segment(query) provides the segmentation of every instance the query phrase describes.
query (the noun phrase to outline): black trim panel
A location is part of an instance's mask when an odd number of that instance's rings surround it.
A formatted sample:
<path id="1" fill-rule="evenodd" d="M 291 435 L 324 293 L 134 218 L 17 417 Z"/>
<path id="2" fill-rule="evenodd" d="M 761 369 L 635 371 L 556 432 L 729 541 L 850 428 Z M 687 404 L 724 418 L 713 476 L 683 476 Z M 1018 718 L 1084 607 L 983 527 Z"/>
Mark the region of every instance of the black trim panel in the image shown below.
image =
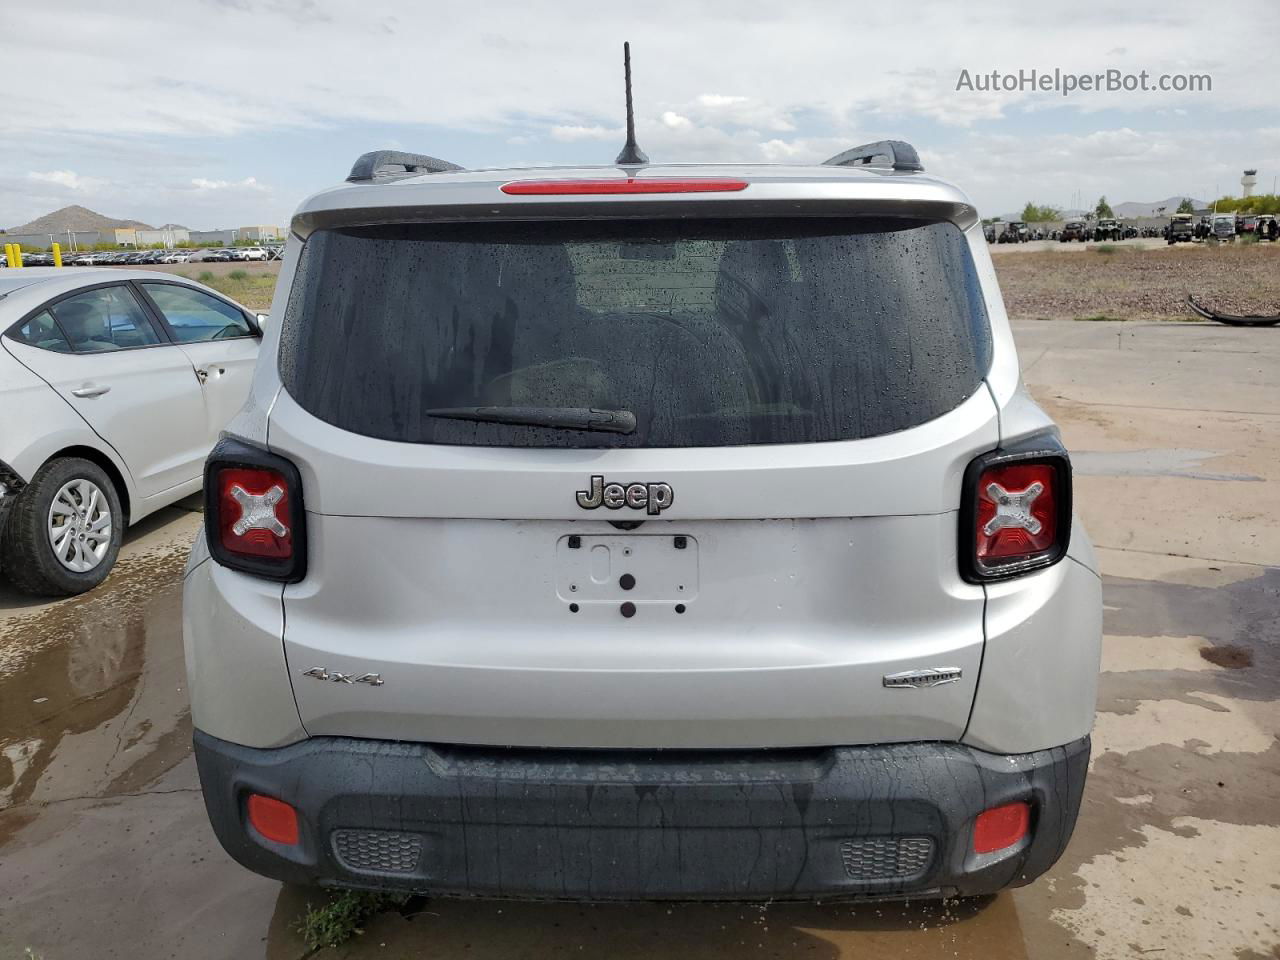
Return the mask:
<path id="1" fill-rule="evenodd" d="M 274 749 L 247 748 L 195 731 L 195 752 L 206 805 L 215 833 L 229 854 L 254 872 L 287 882 L 510 898 L 605 900 L 895 899 L 910 896 L 980 895 L 1031 882 L 1058 860 L 1074 828 L 1087 771 L 1089 739 L 1026 754 L 995 755 L 956 743 L 923 743 L 786 750 L 716 751 L 614 751 L 507 749 L 321 737 Z M 895 877 L 856 877 L 845 859 L 850 840 L 931 840 L 932 852 Z M 973 821 L 982 810 L 1019 800 L 1032 805 L 1031 835 L 1003 851 L 980 855 L 972 851 Z M 264 839 L 246 823 L 245 802 L 253 792 L 284 800 L 298 811 L 300 843 L 287 847 Z M 369 832 L 372 847 L 386 842 L 422 852 L 390 865 L 352 864 L 339 849 L 352 835 Z"/>

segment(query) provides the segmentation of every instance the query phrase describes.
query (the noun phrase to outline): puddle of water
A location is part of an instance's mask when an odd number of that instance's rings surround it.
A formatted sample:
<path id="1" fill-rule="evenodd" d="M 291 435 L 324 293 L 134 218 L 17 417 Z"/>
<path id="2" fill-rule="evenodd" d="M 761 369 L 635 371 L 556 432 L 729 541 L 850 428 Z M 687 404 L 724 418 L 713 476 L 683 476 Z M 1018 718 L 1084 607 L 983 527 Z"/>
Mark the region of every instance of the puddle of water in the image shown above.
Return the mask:
<path id="1" fill-rule="evenodd" d="M 179 548 L 123 559 L 108 581 L 95 592 L 0 621 L 0 648 L 5 654 L 0 678 L 0 810 L 30 802 L 43 803 L 73 797 L 128 792 L 182 758 L 190 749 L 180 624 L 181 575 L 185 551 Z"/>
<path id="2" fill-rule="evenodd" d="M 487 960 L 558 958 L 569 956 L 607 957 L 611 960 L 648 960 L 678 952 L 682 960 L 736 960 L 742 956 L 780 957 L 802 956 L 819 960 L 892 956 L 904 960 L 944 957 L 958 960 L 1024 960 L 1028 956 L 1011 895 L 948 903 L 882 904 L 615 904 L 532 903 L 429 900 L 407 917 L 391 911 L 368 922 L 363 933 L 334 954 L 346 957 L 413 958 L 427 955 Z M 299 911 L 298 897 L 287 889 L 282 892 L 269 932 L 267 956 L 284 956 L 295 939 L 284 914 Z"/>

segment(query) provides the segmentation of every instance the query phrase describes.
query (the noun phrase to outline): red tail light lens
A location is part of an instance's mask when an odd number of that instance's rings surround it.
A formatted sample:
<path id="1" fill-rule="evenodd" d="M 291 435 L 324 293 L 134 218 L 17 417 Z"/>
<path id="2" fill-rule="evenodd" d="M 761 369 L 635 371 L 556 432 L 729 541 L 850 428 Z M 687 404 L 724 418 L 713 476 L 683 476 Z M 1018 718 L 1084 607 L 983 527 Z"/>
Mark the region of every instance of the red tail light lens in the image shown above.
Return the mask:
<path id="1" fill-rule="evenodd" d="M 960 557 L 962 575 L 972 583 L 1013 577 L 1056 563 L 1065 554 L 1069 543 L 1071 512 L 1071 471 L 1066 452 L 1055 435 L 1042 435 L 976 458 L 966 470 L 961 512 Z"/>
<path id="2" fill-rule="evenodd" d="M 985 810 L 976 818 L 973 834 L 973 842 L 974 852 L 980 854 L 991 853 L 1014 846 L 1028 834 L 1030 826 L 1030 806 L 1024 802 L 1017 802 Z"/>
<path id="3" fill-rule="evenodd" d="M 234 439 L 224 438 L 214 449 L 205 465 L 205 531 L 211 557 L 224 566 L 261 577 L 288 582 L 298 582 L 305 574 L 305 520 L 300 477 L 297 468 L 287 459 Z"/>
<path id="4" fill-rule="evenodd" d="M 744 190 L 748 185 L 746 180 L 719 178 L 683 178 L 679 179 L 639 178 L 540 180 L 514 181 L 502 185 L 501 191 L 509 195 L 593 195 L 734 192 Z"/>
<path id="5" fill-rule="evenodd" d="M 276 559 L 289 559 L 293 553 L 288 481 L 280 472 L 268 469 L 227 467 L 218 471 L 217 478 L 219 503 L 218 518 L 218 537 L 224 549 L 247 556 Z"/>
<path id="6" fill-rule="evenodd" d="M 1025 556 L 1050 548 L 1055 541 L 1056 530 L 1055 485 L 1055 470 L 1047 464 L 1011 464 L 988 468 L 981 473 L 977 486 L 976 549 L 978 560 L 999 559 Z"/>

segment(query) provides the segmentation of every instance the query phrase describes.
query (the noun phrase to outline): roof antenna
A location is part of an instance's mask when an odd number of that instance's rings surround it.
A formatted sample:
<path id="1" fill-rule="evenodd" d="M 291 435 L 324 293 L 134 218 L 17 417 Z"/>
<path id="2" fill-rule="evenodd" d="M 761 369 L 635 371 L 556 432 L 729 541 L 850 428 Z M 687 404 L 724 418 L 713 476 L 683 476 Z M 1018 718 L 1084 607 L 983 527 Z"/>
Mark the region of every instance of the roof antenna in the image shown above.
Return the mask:
<path id="1" fill-rule="evenodd" d="M 635 165 L 648 163 L 648 157 L 638 146 L 636 142 L 631 83 L 631 72 L 629 42 L 624 42 L 624 61 L 627 125 L 627 137 L 626 142 L 615 162 L 620 165 Z"/>

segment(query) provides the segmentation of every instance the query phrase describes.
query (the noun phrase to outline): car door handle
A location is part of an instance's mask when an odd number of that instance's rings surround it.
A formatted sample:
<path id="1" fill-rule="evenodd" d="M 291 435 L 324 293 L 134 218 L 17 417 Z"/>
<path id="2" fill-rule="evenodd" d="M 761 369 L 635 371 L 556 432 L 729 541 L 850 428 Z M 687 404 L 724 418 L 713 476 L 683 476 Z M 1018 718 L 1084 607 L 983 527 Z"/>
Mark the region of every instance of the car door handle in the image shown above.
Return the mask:
<path id="1" fill-rule="evenodd" d="M 211 364 L 196 369 L 196 376 L 201 383 L 205 383 L 210 376 L 220 376 L 225 374 L 225 367 L 217 364 Z"/>
<path id="2" fill-rule="evenodd" d="M 72 395 L 81 398 L 90 398 L 100 396 L 110 391 L 111 387 L 108 385 L 99 385 L 91 383 L 87 383 L 81 387 L 71 390 Z"/>

